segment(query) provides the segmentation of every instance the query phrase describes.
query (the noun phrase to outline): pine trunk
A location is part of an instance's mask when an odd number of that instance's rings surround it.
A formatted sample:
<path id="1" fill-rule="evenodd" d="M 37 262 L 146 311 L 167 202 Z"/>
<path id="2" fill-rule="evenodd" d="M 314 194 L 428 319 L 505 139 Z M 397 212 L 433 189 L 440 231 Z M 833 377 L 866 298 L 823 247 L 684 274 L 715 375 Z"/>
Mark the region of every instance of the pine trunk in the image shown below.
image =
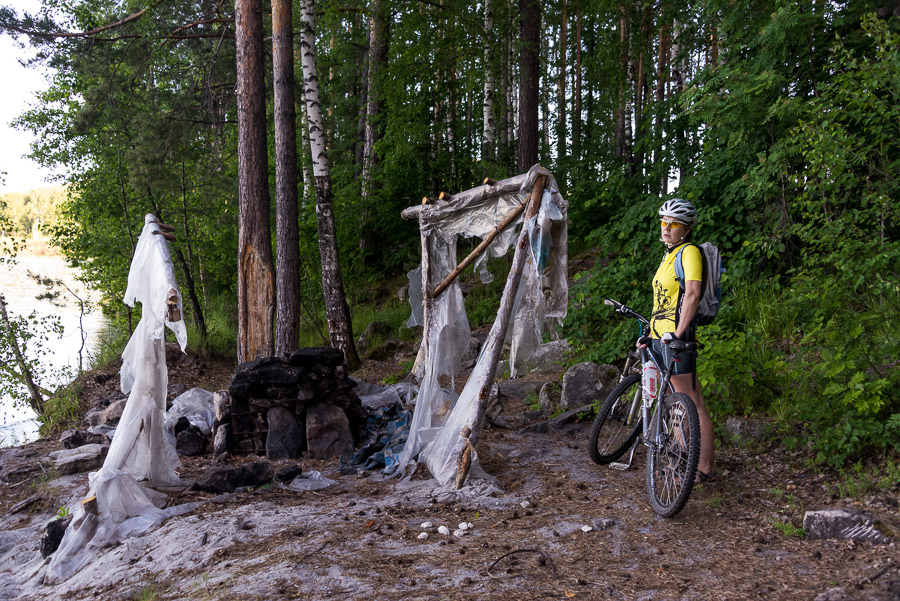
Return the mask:
<path id="1" fill-rule="evenodd" d="M 519 173 L 524 173 L 538 161 L 538 146 L 539 70 L 540 26 L 541 11 L 539 0 L 519 0 L 521 31 L 521 60 L 520 65 L 518 146 L 517 163 Z"/>
<path id="2" fill-rule="evenodd" d="M 276 165 L 276 298 L 275 353 L 279 355 L 292 352 L 297 349 L 299 342 L 300 298 L 299 271 L 300 267 L 299 244 L 297 174 L 296 125 L 293 60 L 292 0 L 272 0 L 275 145 Z"/>
<path id="3" fill-rule="evenodd" d="M 349 369 L 357 369 L 360 363 L 354 342 L 349 309 L 344 291 L 337 247 L 335 221 L 333 210 L 330 169 L 325 140 L 316 63 L 314 25 L 314 0 L 303 0 L 301 4 L 302 17 L 301 54 L 304 78 L 304 86 L 309 125 L 315 183 L 318 240 L 321 260 L 323 293 L 331 347 L 342 349 Z"/>
<path id="4" fill-rule="evenodd" d="M 568 26 L 566 1 L 562 0 L 562 10 L 560 30 L 558 55 L 559 65 L 557 92 L 558 118 L 557 125 L 557 177 L 560 182 L 565 181 L 565 177 L 561 170 L 561 164 L 567 154 L 567 128 L 566 113 L 567 91 L 567 32 Z"/>
<path id="5" fill-rule="evenodd" d="M 272 325 L 274 314 L 274 280 L 269 219 L 269 198 L 267 153 L 262 10 L 260 0 L 235 0 L 235 13 L 238 135 L 238 175 L 239 197 L 238 226 L 238 360 L 244 362 L 262 356 L 272 356 L 274 348 Z"/>

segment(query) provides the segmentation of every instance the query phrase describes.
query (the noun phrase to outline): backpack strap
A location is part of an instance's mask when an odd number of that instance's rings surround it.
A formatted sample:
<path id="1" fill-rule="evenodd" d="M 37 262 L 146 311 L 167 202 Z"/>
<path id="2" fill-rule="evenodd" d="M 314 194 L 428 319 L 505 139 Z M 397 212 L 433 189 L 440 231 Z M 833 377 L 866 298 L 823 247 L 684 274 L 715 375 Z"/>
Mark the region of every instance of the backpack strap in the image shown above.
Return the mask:
<path id="1" fill-rule="evenodd" d="M 683 264 L 682 253 L 687 244 L 681 246 L 678 250 L 675 257 L 674 266 L 676 275 L 676 279 L 679 283 L 682 293 L 685 289 L 685 277 Z"/>

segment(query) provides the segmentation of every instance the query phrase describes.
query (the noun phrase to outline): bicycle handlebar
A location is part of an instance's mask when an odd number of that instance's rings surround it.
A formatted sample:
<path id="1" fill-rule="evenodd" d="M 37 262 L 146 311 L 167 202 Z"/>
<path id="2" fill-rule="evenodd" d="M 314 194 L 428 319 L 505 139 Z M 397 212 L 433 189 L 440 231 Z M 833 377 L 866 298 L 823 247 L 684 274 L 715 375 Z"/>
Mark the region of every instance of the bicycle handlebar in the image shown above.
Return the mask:
<path id="1" fill-rule="evenodd" d="M 644 317 L 635 311 L 621 303 L 612 299 L 607 298 L 603 301 L 606 305 L 614 307 L 616 312 L 624 316 L 638 319 L 643 325 L 649 325 L 649 321 Z"/>

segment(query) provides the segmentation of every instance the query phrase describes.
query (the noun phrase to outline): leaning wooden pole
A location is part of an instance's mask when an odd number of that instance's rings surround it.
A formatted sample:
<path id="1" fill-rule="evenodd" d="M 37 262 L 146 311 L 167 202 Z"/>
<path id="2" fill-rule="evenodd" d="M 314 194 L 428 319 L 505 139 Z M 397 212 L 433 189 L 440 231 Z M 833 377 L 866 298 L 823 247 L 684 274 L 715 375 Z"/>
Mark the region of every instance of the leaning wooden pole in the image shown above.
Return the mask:
<path id="1" fill-rule="evenodd" d="M 516 220 L 526 208 L 527 204 L 524 203 L 515 209 L 483 239 L 481 243 L 441 282 L 436 286 L 432 295 L 435 298 L 441 294 L 453 281 L 461 273 L 473 262 L 479 257 L 496 238 L 501 233 L 512 223 Z"/>
<path id="2" fill-rule="evenodd" d="M 470 452 L 469 445 L 476 446 L 478 442 L 488 401 L 511 317 L 516 296 L 529 250 L 530 242 L 526 225 L 528 220 L 535 216 L 540 209 L 542 197 L 547 178 L 543 175 L 539 175 L 536 180 L 528 203 L 522 230 L 517 243 L 512 265 L 502 296 L 499 311 L 486 341 L 482 357 L 487 357 L 489 362 L 482 381 L 478 383 L 479 391 L 476 407 L 460 430 L 460 435 L 468 429 L 467 443 L 458 450 L 455 458 L 456 464 L 464 467 L 467 463 L 465 455 Z M 456 487 L 460 488 L 465 482 L 467 474 L 457 474 Z"/>

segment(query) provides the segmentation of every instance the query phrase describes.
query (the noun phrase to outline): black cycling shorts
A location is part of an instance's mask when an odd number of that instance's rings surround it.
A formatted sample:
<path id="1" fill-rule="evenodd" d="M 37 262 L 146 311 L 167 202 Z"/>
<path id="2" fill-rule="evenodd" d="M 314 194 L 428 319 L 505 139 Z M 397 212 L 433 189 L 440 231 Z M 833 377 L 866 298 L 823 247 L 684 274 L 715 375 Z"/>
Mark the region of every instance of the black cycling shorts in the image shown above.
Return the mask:
<path id="1" fill-rule="evenodd" d="M 693 374 L 696 370 L 696 363 L 697 355 L 696 351 L 686 351 L 679 354 L 673 368 L 673 374 Z M 672 352 L 668 345 L 663 344 L 660 339 L 652 339 L 651 344 L 651 348 L 658 358 L 661 358 L 663 367 L 668 368 L 669 364 L 671 360 Z"/>

